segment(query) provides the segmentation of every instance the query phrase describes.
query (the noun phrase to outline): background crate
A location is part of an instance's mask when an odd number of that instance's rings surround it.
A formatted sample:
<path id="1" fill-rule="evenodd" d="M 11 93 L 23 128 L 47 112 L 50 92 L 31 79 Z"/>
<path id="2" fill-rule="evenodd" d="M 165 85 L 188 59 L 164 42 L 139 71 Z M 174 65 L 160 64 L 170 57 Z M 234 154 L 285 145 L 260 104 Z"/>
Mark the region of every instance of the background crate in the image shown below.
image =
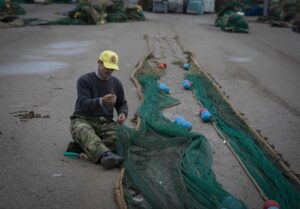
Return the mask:
<path id="1" fill-rule="evenodd" d="M 215 12 L 215 0 L 204 0 L 204 12 Z"/>
<path id="2" fill-rule="evenodd" d="M 153 12 L 158 12 L 167 13 L 168 11 L 168 2 L 166 1 L 157 1 L 153 0 Z"/>
<path id="3" fill-rule="evenodd" d="M 183 4 L 184 4 L 183 0 L 168 0 L 168 12 L 175 13 L 183 13 Z"/>
<path id="4" fill-rule="evenodd" d="M 138 4 L 138 0 L 125 0 L 126 9 L 127 8 L 137 7 L 135 6 Z"/>

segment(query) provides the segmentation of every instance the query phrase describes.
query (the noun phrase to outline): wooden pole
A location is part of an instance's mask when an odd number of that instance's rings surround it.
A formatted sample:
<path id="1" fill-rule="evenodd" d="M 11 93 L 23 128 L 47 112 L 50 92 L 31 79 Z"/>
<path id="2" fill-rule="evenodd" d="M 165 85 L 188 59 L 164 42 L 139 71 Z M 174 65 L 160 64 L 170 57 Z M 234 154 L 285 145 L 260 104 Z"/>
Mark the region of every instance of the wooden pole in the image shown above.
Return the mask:
<path id="1" fill-rule="evenodd" d="M 126 168 L 121 168 L 121 170 L 118 178 L 115 184 L 114 189 L 114 193 L 118 208 L 121 209 L 127 209 L 127 205 L 125 199 L 124 200 L 123 184 L 123 180 L 125 169 Z"/>

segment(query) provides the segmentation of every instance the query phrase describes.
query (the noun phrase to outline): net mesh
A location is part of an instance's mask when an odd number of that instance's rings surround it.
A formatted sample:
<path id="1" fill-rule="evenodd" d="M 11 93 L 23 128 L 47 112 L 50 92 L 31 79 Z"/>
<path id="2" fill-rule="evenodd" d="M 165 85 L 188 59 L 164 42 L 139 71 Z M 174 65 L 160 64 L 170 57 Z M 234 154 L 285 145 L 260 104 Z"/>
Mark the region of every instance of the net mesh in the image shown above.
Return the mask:
<path id="1" fill-rule="evenodd" d="M 217 18 L 216 22 L 216 26 L 222 27 L 221 28 L 222 30 L 232 32 L 249 32 L 249 28 L 248 23 L 243 17 L 237 14 L 233 11 L 226 11 L 223 16 Z"/>
<path id="2" fill-rule="evenodd" d="M 162 110 L 179 103 L 179 101 L 159 91 L 158 80 L 161 74 L 155 70 L 146 62 L 141 71 L 136 76 L 143 89 L 144 99 L 142 104 L 138 110 L 138 114 L 140 118 L 140 126 L 138 130 L 123 126 L 118 126 L 118 139 L 117 146 L 119 155 L 125 156 L 125 175 L 123 185 L 125 189 L 124 195 L 129 208 L 138 209 L 192 208 L 219 209 L 223 208 L 238 209 L 247 208 L 245 204 L 224 190 L 218 182 L 212 169 L 212 151 L 207 139 L 199 133 L 191 132 L 184 129 L 163 116 Z M 273 199 L 279 202 L 282 208 L 289 209 L 299 208 L 300 203 L 299 192 L 287 179 L 268 155 L 261 149 L 256 137 L 249 129 L 245 121 L 238 117 L 230 105 L 215 88 L 212 80 L 207 78 L 203 73 L 196 69 L 196 65 L 191 63 L 191 70 L 185 77 L 193 82 L 193 89 L 196 99 L 204 105 L 213 115 L 217 129 L 224 135 L 251 175 L 269 199 Z"/>
<path id="3" fill-rule="evenodd" d="M 161 111 L 163 109 L 179 103 L 177 100 L 164 94 L 159 91 L 158 82 L 159 77 L 155 72 L 151 71 L 137 75 L 138 80 L 142 86 L 144 94 L 144 101 L 138 111 L 139 117 L 141 118 L 140 129 L 136 130 L 121 126 L 118 127 L 118 153 L 126 157 L 125 166 L 125 177 L 124 181 L 125 195 L 129 208 L 148 208 L 163 209 L 167 208 L 212 209 L 223 208 L 242 209 L 247 207 L 243 203 L 225 191 L 217 181 L 211 168 L 212 164 L 212 154 L 210 146 L 207 139 L 201 134 L 188 131 L 164 117 Z"/>
<path id="4" fill-rule="evenodd" d="M 299 193 L 289 181 L 285 178 L 280 170 L 276 166 L 275 162 L 260 148 L 259 141 L 255 135 L 250 131 L 244 120 L 239 118 L 229 104 L 225 101 L 221 95 L 214 87 L 212 81 L 208 79 L 201 73 L 191 74 L 187 75 L 187 79 L 193 82 L 193 89 L 195 96 L 213 115 L 216 126 L 226 138 L 247 169 L 248 171 L 258 184 L 268 198 L 273 199 L 279 202 L 282 208 L 290 209 L 295 208 L 299 208 L 300 204 L 300 197 Z"/>
<path id="5" fill-rule="evenodd" d="M 113 5 L 102 5 L 87 3 L 80 3 L 72 10 L 68 13 L 68 17 L 61 18 L 53 21 L 49 21 L 48 24 L 53 25 L 61 24 L 66 25 L 93 25 L 97 24 L 98 25 L 103 24 L 106 22 L 125 22 L 133 20 L 136 21 L 141 21 L 146 20 L 142 9 L 138 7 L 130 8 L 124 8 L 124 1 L 113 1 Z"/>
<path id="6" fill-rule="evenodd" d="M 17 3 L 11 1 L 7 2 L 3 1 L 5 0 L 0 0 L 0 18 L 1 18 L 5 16 L 20 15 L 25 15 L 25 10 Z"/>
<path id="7" fill-rule="evenodd" d="M 247 20 L 242 16 L 236 13 L 239 11 L 243 11 L 244 5 L 238 2 L 230 2 L 226 4 L 225 4 L 223 8 L 218 12 L 218 15 L 215 22 L 215 25 L 219 27 L 224 31 L 235 32 L 245 32 L 245 33 L 249 32 L 249 26 Z"/>

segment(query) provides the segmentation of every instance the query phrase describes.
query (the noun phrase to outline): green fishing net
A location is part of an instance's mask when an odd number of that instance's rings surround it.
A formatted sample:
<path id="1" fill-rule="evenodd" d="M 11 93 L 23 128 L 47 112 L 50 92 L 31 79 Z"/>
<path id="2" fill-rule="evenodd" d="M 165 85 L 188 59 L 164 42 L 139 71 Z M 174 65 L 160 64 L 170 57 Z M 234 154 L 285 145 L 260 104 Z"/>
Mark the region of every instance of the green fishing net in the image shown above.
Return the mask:
<path id="1" fill-rule="evenodd" d="M 15 15 L 25 15 L 25 10 L 17 3 L 13 2 L 9 1 L 11 2 L 5 2 L 4 0 L 0 0 L 0 17 L 4 16 Z"/>
<path id="2" fill-rule="evenodd" d="M 125 166 L 125 177 L 124 181 L 125 193 L 125 197 L 128 203 L 128 207 L 139 209 L 145 208 L 166 209 L 166 208 L 179 209 L 187 208 L 192 209 L 219 209 L 223 208 L 240 209 L 245 209 L 246 207 L 243 203 L 225 191 L 217 181 L 211 168 L 212 162 L 212 154 L 210 146 L 207 139 L 202 135 L 198 133 L 190 132 L 166 118 L 162 114 L 162 109 L 178 104 L 179 101 L 160 92 L 158 85 L 158 76 L 150 72 L 148 73 L 139 75 L 138 79 L 143 88 L 144 96 L 144 101 L 138 111 L 141 121 L 140 129 L 137 130 L 122 126 L 118 127 L 118 153 L 126 157 Z"/>
<path id="3" fill-rule="evenodd" d="M 287 209 L 299 208 L 300 204 L 300 195 L 293 186 L 276 166 L 272 159 L 260 147 L 259 141 L 255 135 L 249 130 L 245 122 L 237 116 L 231 107 L 215 89 L 211 80 L 207 79 L 203 74 L 199 73 L 200 74 L 189 74 L 186 78 L 193 82 L 193 89 L 195 96 L 212 114 L 217 127 L 227 139 L 231 146 L 242 161 L 248 171 L 258 184 L 268 198 L 273 199 L 280 203 L 281 207 Z"/>
<path id="4" fill-rule="evenodd" d="M 237 14 L 236 12 L 232 11 L 229 10 L 224 13 L 223 16 L 217 18 L 216 22 L 216 26 L 220 26 L 223 31 L 236 32 L 245 32 L 245 33 L 249 32 L 249 28 L 248 23 L 242 16 Z"/>
<path id="5" fill-rule="evenodd" d="M 249 31 L 249 26 L 247 20 L 242 16 L 237 13 L 238 11 L 242 11 L 243 7 L 242 3 L 236 2 L 228 2 L 218 13 L 218 15 L 215 22 L 215 25 L 219 27 L 224 31 L 233 32 L 241 32 L 248 33 Z"/>
<path id="6" fill-rule="evenodd" d="M 74 9 L 69 12 L 67 17 L 52 21 L 49 21 L 48 24 L 53 25 L 57 24 L 70 25 L 98 25 L 103 24 L 106 22 L 126 22 L 130 20 L 134 20 L 138 21 L 145 20 L 144 14 L 142 10 L 138 8 L 124 8 L 124 1 L 113 1 L 113 4 L 109 6 L 105 5 L 100 5 L 88 3 L 81 3 L 77 5 Z"/>
<path id="7" fill-rule="evenodd" d="M 158 82 L 160 75 L 149 69 L 136 76 L 143 89 L 144 99 L 142 104 L 138 110 L 138 114 L 141 120 L 139 130 L 120 125 L 117 130 L 118 136 L 117 148 L 120 155 L 125 156 L 124 196 L 129 208 L 136 209 L 163 209 L 168 208 L 177 209 L 220 209 L 224 208 L 231 209 L 238 209 L 247 208 L 242 202 L 224 190 L 221 185 L 217 182 L 212 167 L 212 151 L 207 139 L 199 133 L 191 132 L 179 126 L 163 116 L 162 110 L 179 103 L 179 101 L 159 91 Z M 215 88 L 212 81 L 199 72 L 187 74 L 186 78 L 193 82 L 193 89 L 195 96 L 213 115 L 213 119 L 219 131 L 225 136 L 227 141 L 242 161 L 244 165 L 268 198 L 278 201 L 282 208 L 289 209 L 299 208 L 300 202 L 299 192 L 281 172 L 274 161 L 264 151 L 244 121 L 240 118 L 236 114 L 228 103 Z M 143 68 L 148 68 L 146 63 Z"/>
<path id="8" fill-rule="evenodd" d="M 260 17 L 256 20 L 261 21 L 270 21 L 268 22 L 272 25 L 273 21 L 275 23 L 277 22 L 279 27 L 281 21 L 285 22 L 289 22 L 299 14 L 300 10 L 300 1 L 298 0 L 281 0 L 279 1 L 271 1 L 269 4 L 268 11 L 268 15 L 266 16 Z"/>
<path id="9" fill-rule="evenodd" d="M 271 3 L 268 9 L 268 17 L 273 20 L 288 21 L 289 21 L 295 16 L 296 12 L 296 1 L 290 0 L 283 0 L 279 2 L 271 2 Z"/>

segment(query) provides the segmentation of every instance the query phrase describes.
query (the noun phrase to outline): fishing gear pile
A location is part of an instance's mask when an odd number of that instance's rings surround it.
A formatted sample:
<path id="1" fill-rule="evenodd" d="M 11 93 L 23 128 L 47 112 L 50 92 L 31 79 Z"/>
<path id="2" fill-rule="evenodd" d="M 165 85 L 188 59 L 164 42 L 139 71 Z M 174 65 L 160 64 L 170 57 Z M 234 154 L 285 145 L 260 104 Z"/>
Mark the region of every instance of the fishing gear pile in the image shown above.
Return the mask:
<path id="1" fill-rule="evenodd" d="M 244 13 L 242 12 L 243 6 L 243 5 L 237 2 L 229 2 L 220 10 L 217 17 L 215 22 L 215 26 L 219 27 L 224 31 L 233 32 L 237 32 L 248 33 L 249 31 L 249 26 L 247 20 L 243 17 Z"/>

